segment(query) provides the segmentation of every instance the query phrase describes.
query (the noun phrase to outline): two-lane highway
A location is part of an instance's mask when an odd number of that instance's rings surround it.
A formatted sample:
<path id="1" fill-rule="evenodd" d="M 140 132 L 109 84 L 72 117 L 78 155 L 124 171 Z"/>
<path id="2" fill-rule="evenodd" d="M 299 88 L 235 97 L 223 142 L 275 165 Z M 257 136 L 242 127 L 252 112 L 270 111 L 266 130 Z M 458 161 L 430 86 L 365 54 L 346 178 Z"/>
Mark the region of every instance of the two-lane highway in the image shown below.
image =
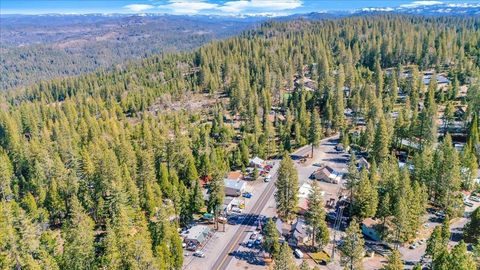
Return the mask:
<path id="1" fill-rule="evenodd" d="M 217 270 L 223 270 L 227 268 L 233 257 L 229 255 L 237 248 L 244 238 L 246 233 L 251 227 L 251 220 L 258 217 L 271 197 L 275 189 L 275 182 L 278 176 L 278 170 L 277 170 L 268 184 L 264 191 L 260 196 L 257 202 L 252 209 L 247 215 L 247 219 L 246 219 L 235 233 L 226 247 L 218 257 L 217 261 L 213 265 L 212 269 Z"/>

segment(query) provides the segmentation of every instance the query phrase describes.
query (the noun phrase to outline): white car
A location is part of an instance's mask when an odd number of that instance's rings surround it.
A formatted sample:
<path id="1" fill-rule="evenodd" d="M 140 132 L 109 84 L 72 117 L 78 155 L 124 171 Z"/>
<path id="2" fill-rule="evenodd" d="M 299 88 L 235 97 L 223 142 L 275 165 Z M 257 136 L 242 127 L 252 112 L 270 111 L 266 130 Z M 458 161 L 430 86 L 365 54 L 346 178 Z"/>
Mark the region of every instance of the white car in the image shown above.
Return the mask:
<path id="1" fill-rule="evenodd" d="M 194 252 L 193 255 L 194 256 L 201 258 L 204 258 L 205 256 L 204 252 L 199 250 L 198 250 Z"/>
<path id="2" fill-rule="evenodd" d="M 267 174 L 269 175 L 265 176 L 264 181 L 265 182 L 270 182 L 271 178 L 271 175 Z"/>
<path id="3" fill-rule="evenodd" d="M 295 249 L 294 251 L 294 255 L 299 259 L 302 259 L 304 256 L 303 251 L 302 253 L 299 249 Z"/>

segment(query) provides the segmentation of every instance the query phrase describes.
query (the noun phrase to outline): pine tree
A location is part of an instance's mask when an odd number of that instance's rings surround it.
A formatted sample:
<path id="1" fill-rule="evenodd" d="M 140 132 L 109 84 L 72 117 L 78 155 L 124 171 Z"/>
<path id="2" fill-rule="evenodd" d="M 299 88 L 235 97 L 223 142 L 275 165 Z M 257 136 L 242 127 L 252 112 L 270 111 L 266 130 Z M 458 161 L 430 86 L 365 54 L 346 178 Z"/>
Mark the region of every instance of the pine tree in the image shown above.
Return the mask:
<path id="1" fill-rule="evenodd" d="M 470 242 L 475 243 L 476 240 L 480 239 L 480 208 L 476 208 L 471 214 L 469 223 L 466 226 L 464 232 L 464 236 L 466 241 Z"/>
<path id="2" fill-rule="evenodd" d="M 265 251 L 269 253 L 271 257 L 275 258 L 278 254 L 280 249 L 279 236 L 277 229 L 273 220 L 269 218 L 266 223 L 264 231 L 265 238 L 264 239 L 263 246 L 265 250 Z"/>
<path id="3" fill-rule="evenodd" d="M 311 115 L 310 125 L 309 134 L 309 140 L 308 140 L 311 145 L 311 156 L 313 159 L 313 155 L 314 147 L 318 147 L 319 144 L 322 137 L 322 133 L 320 121 L 320 117 L 317 110 L 315 109 L 314 109 L 312 114 Z"/>
<path id="4" fill-rule="evenodd" d="M 377 126 L 377 128 L 375 134 L 375 140 L 374 138 L 372 153 L 373 151 L 374 158 L 377 163 L 382 163 L 387 156 L 389 152 L 390 137 L 388 134 L 388 132 L 386 124 L 386 120 L 383 118 L 381 118 Z"/>
<path id="5" fill-rule="evenodd" d="M 208 212 L 213 213 L 215 217 L 216 221 L 219 215 L 221 210 L 220 208 L 223 204 L 224 194 L 224 184 L 223 179 L 220 174 L 216 173 L 215 173 L 211 182 L 210 183 L 209 190 L 210 194 L 208 202 L 207 207 Z"/>
<path id="6" fill-rule="evenodd" d="M 285 241 L 280 247 L 279 253 L 274 262 L 273 270 L 296 270 L 297 268 L 295 261 L 292 254 L 292 251 L 286 242 Z"/>
<path id="7" fill-rule="evenodd" d="M 388 261 L 386 265 L 385 265 L 383 269 L 386 270 L 403 270 L 404 268 L 404 266 L 402 261 L 400 252 L 397 250 L 393 250 L 391 255 L 388 257 Z"/>
<path id="8" fill-rule="evenodd" d="M 346 189 L 349 191 L 350 202 L 354 201 L 355 197 L 355 194 L 359 179 L 359 174 L 358 169 L 356 164 L 357 162 L 356 157 L 354 153 L 352 153 L 348 167 L 348 171 L 345 184 Z M 353 207 L 353 203 L 351 205 L 351 207 Z"/>
<path id="9" fill-rule="evenodd" d="M 74 269 L 78 270 L 87 269 L 91 269 L 95 259 L 94 240 L 94 222 L 84 211 L 77 198 L 73 197 L 71 200 L 71 205 L 69 218 L 63 230 L 63 237 L 65 240 L 62 258 L 62 267 L 66 269 Z"/>
<path id="10" fill-rule="evenodd" d="M 468 270 L 472 270 L 476 268 L 476 265 L 473 256 L 469 253 L 467 252 L 467 248 L 466 244 L 462 241 L 460 241 L 460 243 L 453 248 L 450 253 L 449 260 L 449 269 Z"/>
<path id="11" fill-rule="evenodd" d="M 436 181 L 435 196 L 435 200 L 442 205 L 443 205 L 447 213 L 452 216 L 455 216 L 462 211 L 455 206 L 462 203 L 457 202 L 462 199 L 457 193 L 461 188 L 460 170 L 458 154 L 453 146 L 451 137 L 448 133 L 438 153 L 438 158 L 435 159 L 435 177 Z"/>
<path id="12" fill-rule="evenodd" d="M 371 217 L 375 216 L 377 210 L 378 200 L 378 194 L 376 188 L 372 184 L 369 178 L 368 179 L 368 174 L 367 169 L 363 168 L 360 174 L 360 178 L 357 189 L 355 198 L 353 202 L 354 206 L 354 213 L 352 213 L 360 219 L 358 220 L 363 220 L 364 218 Z"/>
<path id="13" fill-rule="evenodd" d="M 277 211 L 280 217 L 285 220 L 292 220 L 295 216 L 298 203 L 298 176 L 297 171 L 292 160 L 288 154 L 284 154 L 278 172 L 278 178 L 275 183 L 276 189 L 275 195 Z"/>
<path id="14" fill-rule="evenodd" d="M 12 195 L 11 185 L 11 181 L 13 176 L 13 167 L 9 158 L 3 151 L 0 151 L 0 201 L 5 200 L 11 195 Z"/>
<path id="15" fill-rule="evenodd" d="M 299 267 L 299 270 L 311 270 L 310 266 L 309 266 L 307 261 L 305 260 L 303 260 Z"/>
<path id="16" fill-rule="evenodd" d="M 329 239 L 329 233 L 327 225 L 325 221 L 325 212 L 323 206 L 324 203 L 321 195 L 321 191 L 316 182 L 312 182 L 312 190 L 308 197 L 308 209 L 305 215 L 306 223 L 311 226 L 312 230 L 312 246 L 321 249 L 328 243 Z"/>
<path id="17" fill-rule="evenodd" d="M 190 194 L 190 202 L 191 212 L 193 213 L 197 213 L 201 211 L 205 206 L 205 203 L 202 191 L 198 180 L 195 180 L 192 191 Z"/>
<path id="18" fill-rule="evenodd" d="M 427 245 L 426 252 L 425 254 L 431 257 L 433 262 L 438 258 L 443 251 L 444 249 L 444 244 L 441 233 L 441 228 L 442 227 L 439 226 L 435 227 L 435 228 L 427 241 Z"/>
<path id="19" fill-rule="evenodd" d="M 362 235 L 358 224 L 355 218 L 350 224 L 346 231 L 346 235 L 344 236 L 342 245 L 338 247 L 341 252 L 341 264 L 347 269 L 354 270 L 359 270 L 363 269 L 363 263 L 362 263 L 365 251 L 364 250 L 364 240 Z"/>

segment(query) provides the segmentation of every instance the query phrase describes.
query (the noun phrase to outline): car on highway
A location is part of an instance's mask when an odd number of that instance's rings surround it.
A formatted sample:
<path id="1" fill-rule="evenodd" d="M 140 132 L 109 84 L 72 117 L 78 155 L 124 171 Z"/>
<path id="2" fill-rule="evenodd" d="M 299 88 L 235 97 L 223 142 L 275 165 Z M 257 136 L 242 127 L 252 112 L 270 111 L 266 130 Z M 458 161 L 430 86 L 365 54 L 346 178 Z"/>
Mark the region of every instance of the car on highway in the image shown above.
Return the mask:
<path id="1" fill-rule="evenodd" d="M 244 192 L 242 195 L 242 197 L 249 199 L 253 197 L 253 194 L 250 192 Z"/>
<path id="2" fill-rule="evenodd" d="M 231 212 L 238 213 L 242 213 L 242 209 L 241 209 L 237 207 L 233 207 L 231 210 Z"/>
<path id="3" fill-rule="evenodd" d="M 205 253 L 202 251 L 198 250 L 194 252 L 193 255 L 193 256 L 201 258 L 205 258 Z"/>

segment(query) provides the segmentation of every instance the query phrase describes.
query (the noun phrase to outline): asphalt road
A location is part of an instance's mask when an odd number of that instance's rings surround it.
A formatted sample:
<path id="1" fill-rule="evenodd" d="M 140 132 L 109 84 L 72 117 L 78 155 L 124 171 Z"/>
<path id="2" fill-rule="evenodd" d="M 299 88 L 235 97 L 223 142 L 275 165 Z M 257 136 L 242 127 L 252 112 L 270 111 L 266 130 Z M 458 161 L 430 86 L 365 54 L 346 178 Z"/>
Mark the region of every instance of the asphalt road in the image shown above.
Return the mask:
<path id="1" fill-rule="evenodd" d="M 268 185 L 260 196 L 259 200 L 248 214 L 246 219 L 235 233 L 226 247 L 219 255 L 217 259 L 212 268 L 212 269 L 217 270 L 223 270 L 227 268 L 233 257 L 229 255 L 239 246 L 247 231 L 251 229 L 251 225 L 254 218 L 255 220 L 262 211 L 272 195 L 275 189 L 275 182 L 278 176 L 278 170 L 277 170 Z"/>

